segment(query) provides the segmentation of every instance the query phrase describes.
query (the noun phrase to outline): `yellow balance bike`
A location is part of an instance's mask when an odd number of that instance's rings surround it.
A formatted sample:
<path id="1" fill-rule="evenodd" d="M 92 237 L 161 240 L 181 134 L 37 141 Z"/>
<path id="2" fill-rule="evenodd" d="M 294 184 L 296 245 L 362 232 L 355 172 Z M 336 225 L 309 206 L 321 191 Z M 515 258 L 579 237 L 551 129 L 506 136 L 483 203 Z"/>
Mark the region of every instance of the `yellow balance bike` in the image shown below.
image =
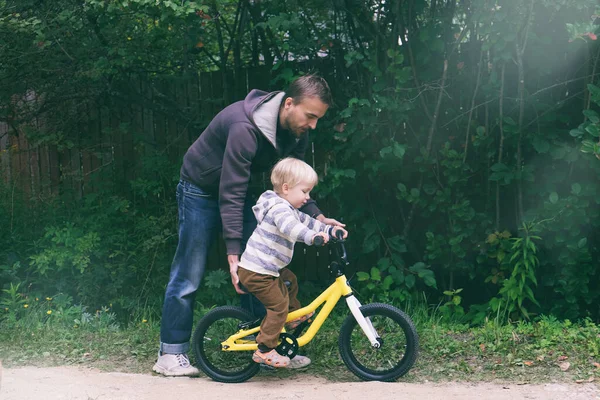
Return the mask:
<path id="1" fill-rule="evenodd" d="M 340 354 L 348 369 L 362 379 L 372 381 L 393 381 L 406 374 L 415 362 L 418 352 L 418 336 L 412 321 L 404 312 L 388 304 L 375 303 L 362 306 L 355 297 L 344 273 L 344 267 L 348 265 L 344 241 L 340 238 L 332 238 L 334 259 L 329 268 L 334 282 L 310 304 L 289 314 L 286 321 L 290 321 L 315 311 L 322 305 L 322 309 L 309 320 L 304 322 L 292 332 L 282 331 L 277 352 L 292 358 L 297 354 L 299 347 L 304 346 L 314 338 L 340 298 L 344 298 L 350 312 L 341 327 L 338 341 Z M 233 306 L 216 307 L 203 316 L 198 323 L 193 336 L 192 343 L 198 365 L 205 374 L 216 381 L 230 383 L 244 382 L 254 376 L 261 367 L 252 360 L 252 354 L 257 348 L 256 337 L 260 329 L 261 319 L 257 319 L 244 309 Z"/>

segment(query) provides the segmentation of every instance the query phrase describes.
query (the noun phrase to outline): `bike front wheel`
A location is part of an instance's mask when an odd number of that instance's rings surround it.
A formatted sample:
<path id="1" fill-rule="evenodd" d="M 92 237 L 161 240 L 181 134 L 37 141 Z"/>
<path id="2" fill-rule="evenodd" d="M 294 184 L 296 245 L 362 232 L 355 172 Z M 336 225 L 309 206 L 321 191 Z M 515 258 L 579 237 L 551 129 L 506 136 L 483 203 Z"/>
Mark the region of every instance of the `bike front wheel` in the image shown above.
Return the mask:
<path id="1" fill-rule="evenodd" d="M 223 351 L 220 343 L 238 331 L 240 323 L 250 321 L 254 319 L 247 311 L 239 307 L 225 306 L 216 308 L 204 315 L 198 323 L 193 337 L 192 344 L 198 365 L 203 372 L 215 381 L 227 383 L 237 383 L 246 381 L 255 375 L 259 370 L 259 365 L 252 360 L 253 351 Z"/>
<path id="2" fill-rule="evenodd" d="M 411 320 L 405 313 L 390 305 L 375 303 L 359 307 L 365 318 L 369 319 L 377 333 L 380 344 L 379 348 L 373 347 L 352 314 L 347 317 L 342 326 L 339 338 L 339 350 L 342 358 L 349 370 L 362 379 L 370 381 L 393 381 L 406 374 L 414 364 L 418 353 L 418 337 L 415 327 Z"/>

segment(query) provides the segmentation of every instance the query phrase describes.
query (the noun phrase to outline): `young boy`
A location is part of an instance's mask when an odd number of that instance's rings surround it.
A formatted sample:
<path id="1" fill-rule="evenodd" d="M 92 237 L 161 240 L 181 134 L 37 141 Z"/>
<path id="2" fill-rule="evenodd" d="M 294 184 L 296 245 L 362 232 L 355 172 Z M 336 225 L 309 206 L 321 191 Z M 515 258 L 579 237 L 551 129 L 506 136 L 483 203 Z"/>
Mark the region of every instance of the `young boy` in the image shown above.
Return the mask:
<path id="1" fill-rule="evenodd" d="M 292 364 L 287 356 L 280 355 L 275 349 L 278 344 L 279 335 L 283 327 L 292 329 L 310 316 L 305 316 L 285 324 L 288 312 L 302 308 L 296 297 L 297 291 L 296 279 L 292 279 L 289 292 L 284 282 L 283 276 L 288 276 L 292 272 L 281 272 L 291 261 L 295 242 L 303 242 L 308 245 L 312 245 L 316 236 L 322 236 L 325 244 L 337 230 L 343 231 L 345 238 L 348 234 L 343 228 L 326 225 L 297 210 L 309 200 L 309 193 L 319 180 L 316 173 L 306 162 L 293 158 L 285 158 L 277 163 L 273 169 L 271 179 L 274 190 L 263 192 L 253 210 L 259 224 L 249 239 L 239 264 L 238 274 L 241 284 L 262 302 L 268 312 L 261 323 L 260 332 L 257 337 L 258 349 L 252 357 L 255 362 L 275 367 L 302 367 L 311 363 L 307 357 L 295 356 Z"/>

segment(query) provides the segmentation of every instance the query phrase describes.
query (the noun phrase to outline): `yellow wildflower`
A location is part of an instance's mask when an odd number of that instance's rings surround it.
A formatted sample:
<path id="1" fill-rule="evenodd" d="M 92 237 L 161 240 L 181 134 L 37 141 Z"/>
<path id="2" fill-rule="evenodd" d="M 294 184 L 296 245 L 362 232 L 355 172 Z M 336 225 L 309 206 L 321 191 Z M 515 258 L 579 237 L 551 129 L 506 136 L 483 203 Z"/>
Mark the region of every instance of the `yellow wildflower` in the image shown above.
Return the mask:
<path id="1" fill-rule="evenodd" d="M 49 315 L 53 314 L 52 313 L 52 310 L 48 310 L 46 313 Z"/>
<path id="2" fill-rule="evenodd" d="M 28 308 L 30 306 L 28 304 L 24 304 L 24 308 Z"/>
<path id="3" fill-rule="evenodd" d="M 47 302 L 48 301 L 51 301 L 53 299 L 50 297 L 46 297 Z"/>
<path id="4" fill-rule="evenodd" d="M 142 323 L 147 323 L 148 322 L 145 318 L 144 320 L 143 318 Z"/>

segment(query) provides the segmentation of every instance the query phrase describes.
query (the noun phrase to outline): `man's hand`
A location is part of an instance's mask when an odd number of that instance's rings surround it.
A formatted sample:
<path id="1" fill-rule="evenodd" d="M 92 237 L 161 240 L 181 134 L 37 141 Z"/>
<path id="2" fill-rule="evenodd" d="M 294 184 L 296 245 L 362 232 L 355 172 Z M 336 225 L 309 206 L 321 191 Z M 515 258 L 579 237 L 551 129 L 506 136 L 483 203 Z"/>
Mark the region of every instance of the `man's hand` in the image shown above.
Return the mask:
<path id="1" fill-rule="evenodd" d="M 233 285 L 235 289 L 238 294 L 245 294 L 247 293 L 240 289 L 239 283 L 239 279 L 237 271 L 238 271 L 239 257 L 238 255 L 228 255 L 227 258 L 229 264 L 230 270 L 231 280 Z"/>
<path id="2" fill-rule="evenodd" d="M 327 225 L 345 227 L 346 225 L 332 218 L 326 218 L 322 213 L 315 218 L 319 221 Z"/>

